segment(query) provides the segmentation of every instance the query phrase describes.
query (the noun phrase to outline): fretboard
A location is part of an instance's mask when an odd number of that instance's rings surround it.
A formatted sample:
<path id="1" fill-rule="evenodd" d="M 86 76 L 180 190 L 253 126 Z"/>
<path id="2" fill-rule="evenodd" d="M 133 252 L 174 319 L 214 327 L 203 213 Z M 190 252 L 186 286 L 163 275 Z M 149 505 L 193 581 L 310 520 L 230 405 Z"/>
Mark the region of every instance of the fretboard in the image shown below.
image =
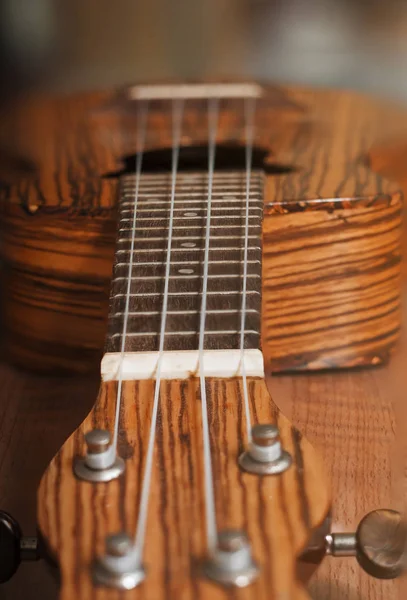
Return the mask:
<path id="1" fill-rule="evenodd" d="M 119 225 L 110 301 L 109 326 L 106 351 L 115 353 L 121 350 L 129 275 L 131 242 L 134 235 L 130 290 L 125 345 L 125 352 L 153 352 L 159 349 L 171 201 L 171 174 L 148 174 L 139 178 L 135 231 L 133 230 L 136 184 L 135 174 L 123 176 L 121 180 Z M 210 350 L 232 350 L 240 348 L 241 319 L 246 213 L 246 174 L 242 172 L 221 172 L 214 175 L 211 208 L 207 296 L 204 348 Z M 165 351 L 198 350 L 204 267 L 204 257 L 208 199 L 208 177 L 206 173 L 179 173 L 177 177 L 171 250 L 171 259 L 164 347 Z M 250 184 L 244 349 L 258 349 L 260 345 L 261 280 L 261 236 L 263 209 L 263 172 L 253 171 Z"/>

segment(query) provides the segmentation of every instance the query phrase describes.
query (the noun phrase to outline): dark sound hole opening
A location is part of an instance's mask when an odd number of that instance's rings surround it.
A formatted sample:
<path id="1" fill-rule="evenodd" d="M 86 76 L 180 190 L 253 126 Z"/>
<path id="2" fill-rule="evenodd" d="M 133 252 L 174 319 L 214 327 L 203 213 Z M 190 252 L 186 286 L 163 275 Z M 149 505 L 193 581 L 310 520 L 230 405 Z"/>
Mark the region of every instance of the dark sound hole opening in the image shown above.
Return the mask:
<path id="1" fill-rule="evenodd" d="M 230 170 L 246 170 L 246 154 L 244 146 L 220 144 L 216 146 L 215 163 L 215 171 Z M 196 145 L 194 146 L 184 146 L 180 148 L 178 170 L 182 172 L 193 171 L 208 171 L 208 145 Z M 170 172 L 172 167 L 172 148 L 165 148 L 145 152 L 143 156 L 142 173 Z M 293 166 L 274 163 L 265 162 L 269 152 L 261 147 L 253 147 L 252 169 L 263 169 L 267 175 L 275 175 L 288 174 L 296 170 Z M 136 154 L 123 157 L 123 170 L 106 174 L 106 178 L 115 178 L 127 174 L 133 174 L 136 169 Z"/>

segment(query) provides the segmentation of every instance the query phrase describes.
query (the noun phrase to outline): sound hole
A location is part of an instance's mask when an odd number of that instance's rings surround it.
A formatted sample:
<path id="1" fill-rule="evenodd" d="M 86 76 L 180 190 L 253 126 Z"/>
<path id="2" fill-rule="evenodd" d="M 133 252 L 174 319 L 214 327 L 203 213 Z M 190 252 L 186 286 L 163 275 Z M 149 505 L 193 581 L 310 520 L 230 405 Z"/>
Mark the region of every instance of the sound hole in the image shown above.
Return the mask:
<path id="1" fill-rule="evenodd" d="M 244 170 L 246 166 L 246 155 L 245 146 L 221 144 L 216 147 L 216 154 L 215 167 L 217 171 L 228 170 Z M 196 145 L 194 146 L 182 146 L 180 150 L 178 170 L 182 172 L 193 171 L 208 171 L 208 145 Z M 143 158 L 142 171 L 148 173 L 171 171 L 172 153 L 171 147 L 144 152 Z M 252 169 L 263 169 L 267 175 L 281 175 L 290 173 L 296 170 L 294 166 L 270 162 L 268 150 L 260 147 L 253 147 Z M 123 157 L 123 170 L 107 173 L 105 178 L 114 178 L 134 173 L 136 168 L 136 154 Z"/>

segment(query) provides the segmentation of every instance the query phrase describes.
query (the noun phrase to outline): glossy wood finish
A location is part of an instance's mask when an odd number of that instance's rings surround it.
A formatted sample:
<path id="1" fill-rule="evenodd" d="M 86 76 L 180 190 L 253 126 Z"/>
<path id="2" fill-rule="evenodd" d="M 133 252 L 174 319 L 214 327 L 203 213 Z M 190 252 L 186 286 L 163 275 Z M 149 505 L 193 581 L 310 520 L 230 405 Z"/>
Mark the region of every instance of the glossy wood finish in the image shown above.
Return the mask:
<path id="1" fill-rule="evenodd" d="M 2 245 L 4 261 L 3 288 L 6 292 L 2 304 L 2 316 L 4 328 L 3 349 L 7 359 L 15 360 L 24 367 L 40 371 L 55 372 L 59 370 L 82 372 L 97 368 L 102 353 L 105 335 L 111 274 L 114 252 L 115 222 L 108 214 L 91 217 L 65 211 L 59 212 L 44 210 L 33 218 L 17 207 L 11 207 L 2 229 Z"/>
<path id="2" fill-rule="evenodd" d="M 365 207 L 360 203 L 358 207 L 337 209 L 330 213 L 318 210 L 273 215 L 265 219 L 263 233 L 263 345 L 266 358 L 266 371 L 270 372 L 377 365 L 387 361 L 399 336 L 401 317 L 401 255 L 402 205 L 399 197 L 392 201 L 376 201 Z"/>
<path id="3" fill-rule="evenodd" d="M 281 376 L 272 378 L 270 384 L 274 399 L 323 457 L 325 469 L 330 476 L 333 497 L 332 518 L 334 531 L 354 531 L 357 524 L 367 512 L 385 506 L 401 509 L 395 501 L 394 487 L 398 484 L 399 476 L 394 459 L 394 392 L 398 389 L 402 401 L 405 388 L 397 384 L 397 374 L 401 375 L 406 356 L 396 365 L 394 360 L 386 368 L 331 374 L 300 374 L 293 377 Z M 87 378 L 45 378 L 0 365 L 0 438 L 5 443 L 1 446 L 0 479 L 0 506 L 16 516 L 27 535 L 35 533 L 36 513 L 36 490 L 44 468 L 69 434 L 82 421 L 93 402 L 97 391 L 98 381 Z M 315 600 L 401 600 L 397 582 L 375 580 L 364 573 L 353 559 L 327 557 L 312 578 L 309 588 L 310 596 Z M 23 564 L 14 579 L 0 589 L 1 600 L 37 600 L 40 590 L 42 600 L 56 600 L 57 588 L 46 562 Z"/>
<path id="4" fill-rule="evenodd" d="M 248 380 L 250 405 L 255 421 L 279 423 L 283 446 L 293 455 L 294 465 L 281 476 L 260 478 L 240 472 L 236 459 L 244 447 L 245 427 L 242 403 L 242 381 L 210 379 L 207 384 L 217 523 L 219 529 L 237 527 L 246 529 L 254 547 L 254 555 L 262 567 L 261 577 L 256 583 L 238 593 L 240 598 L 306 598 L 295 579 L 295 557 L 305 545 L 312 530 L 323 523 L 329 509 L 330 499 L 323 481 L 323 466 L 310 446 L 278 411 L 272 402 L 263 379 Z M 72 462 L 75 456 L 83 453 L 83 433 L 94 427 L 111 428 L 116 398 L 116 383 L 103 384 L 94 410 L 53 460 L 40 485 L 38 497 L 38 525 L 50 552 L 59 562 L 61 571 L 61 599 L 79 598 L 111 599 L 121 597 L 116 591 L 95 590 L 91 581 L 90 565 L 95 555 L 103 552 L 105 535 L 120 530 L 135 531 L 142 473 L 150 419 L 154 381 L 124 382 L 120 432 L 119 453 L 127 459 L 125 477 L 108 484 L 94 485 L 76 480 L 72 471 Z M 199 598 L 207 596 L 224 598 L 232 594 L 201 579 L 194 568 L 194 561 L 203 557 L 206 551 L 200 407 L 199 399 L 199 380 L 191 379 L 184 381 L 170 381 L 161 383 L 161 398 L 147 530 L 145 557 L 148 576 L 141 587 L 126 595 L 130 598 L 155 597 Z"/>
<path id="5" fill-rule="evenodd" d="M 307 244 L 299 262 L 295 253 L 290 256 L 302 268 L 318 254 L 314 281 L 307 290 L 318 309 L 310 313 L 305 298 L 295 308 L 296 329 L 284 340 L 275 328 L 286 322 L 287 308 L 266 323 L 271 368 L 282 369 L 339 367 L 380 363 L 386 359 L 397 336 L 399 314 L 395 290 L 398 284 L 399 188 L 368 169 L 366 159 L 371 145 L 375 142 L 385 109 L 377 103 L 350 93 L 269 87 L 265 97 L 259 102 L 256 119 L 256 144 L 266 149 L 266 165 L 280 165 L 267 178 L 265 197 L 267 216 L 265 243 L 265 259 L 266 303 L 285 307 L 292 285 L 303 288 L 303 272 L 284 281 L 284 262 L 289 256 L 284 238 L 275 235 L 292 228 L 292 218 L 297 224 L 291 232 Z M 18 169 L 4 176 L 1 197 L 3 252 L 7 271 L 5 307 L 7 357 L 33 369 L 85 370 L 99 361 L 104 335 L 108 282 L 111 271 L 116 213 L 117 183 L 115 179 L 101 179 L 102 174 L 120 170 L 121 158 L 136 151 L 135 110 L 124 93 L 84 95 L 74 98 L 33 100 L 3 122 L 2 141 L 5 152 L 30 159 L 35 167 L 33 171 Z M 242 102 L 228 101 L 221 112 L 218 142 L 244 143 Z M 185 115 L 182 143 L 186 146 L 207 140 L 207 122 L 203 114 L 205 103 L 189 104 Z M 147 149 L 171 145 L 171 126 L 166 107 L 154 106 L 150 116 Z M 328 295 L 321 317 L 320 288 Z M 354 252 L 363 253 L 363 261 L 353 262 Z M 330 328 L 332 336 L 327 347 L 325 331 Z M 303 215 L 305 209 L 317 210 L 314 215 Z M 304 321 L 315 324 L 314 330 L 303 326 Z M 273 274 L 280 270 L 281 286 Z M 340 349 L 345 337 L 349 350 Z M 82 332 L 76 338 L 77 324 Z M 273 221 L 278 213 L 288 212 Z M 343 312 L 338 318 L 338 304 Z M 374 288 L 380 281 L 388 283 Z"/>

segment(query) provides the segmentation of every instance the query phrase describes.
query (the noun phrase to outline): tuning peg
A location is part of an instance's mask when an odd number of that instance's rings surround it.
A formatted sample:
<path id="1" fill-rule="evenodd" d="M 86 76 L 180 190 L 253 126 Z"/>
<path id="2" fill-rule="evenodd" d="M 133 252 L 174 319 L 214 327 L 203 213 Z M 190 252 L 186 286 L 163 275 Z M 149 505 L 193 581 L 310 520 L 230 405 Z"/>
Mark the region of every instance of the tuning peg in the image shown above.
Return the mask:
<path id="1" fill-rule="evenodd" d="M 331 533 L 325 537 L 326 547 L 326 554 L 338 557 L 354 556 L 362 568 L 370 575 L 379 579 L 393 579 L 398 577 L 406 570 L 407 528 L 407 523 L 402 521 L 401 515 L 396 511 L 388 509 L 380 509 L 369 513 L 362 519 L 355 533 Z"/>
<path id="2" fill-rule="evenodd" d="M 85 441 L 87 449 L 85 458 L 77 457 L 74 462 L 74 473 L 79 479 L 95 483 L 98 482 L 108 482 L 122 475 L 125 469 L 125 464 L 122 458 L 116 456 L 116 450 L 111 444 L 111 433 L 105 430 L 95 429 L 88 432 L 85 436 Z"/>
<path id="3" fill-rule="evenodd" d="M 34 561 L 39 559 L 38 546 L 37 538 L 29 537 L 23 537 L 21 529 L 16 520 L 10 515 L 4 511 L 0 511 L 0 583 L 4 583 L 10 579 L 17 570 L 22 561 Z"/>
<path id="4" fill-rule="evenodd" d="M 281 473 L 288 469 L 292 463 L 292 459 L 289 453 L 284 450 L 281 443 L 280 434 L 277 426 L 273 424 L 257 424 L 252 427 L 251 434 L 251 442 L 249 448 L 239 456 L 239 464 L 242 469 L 247 472 L 259 475 L 276 475 Z"/>

